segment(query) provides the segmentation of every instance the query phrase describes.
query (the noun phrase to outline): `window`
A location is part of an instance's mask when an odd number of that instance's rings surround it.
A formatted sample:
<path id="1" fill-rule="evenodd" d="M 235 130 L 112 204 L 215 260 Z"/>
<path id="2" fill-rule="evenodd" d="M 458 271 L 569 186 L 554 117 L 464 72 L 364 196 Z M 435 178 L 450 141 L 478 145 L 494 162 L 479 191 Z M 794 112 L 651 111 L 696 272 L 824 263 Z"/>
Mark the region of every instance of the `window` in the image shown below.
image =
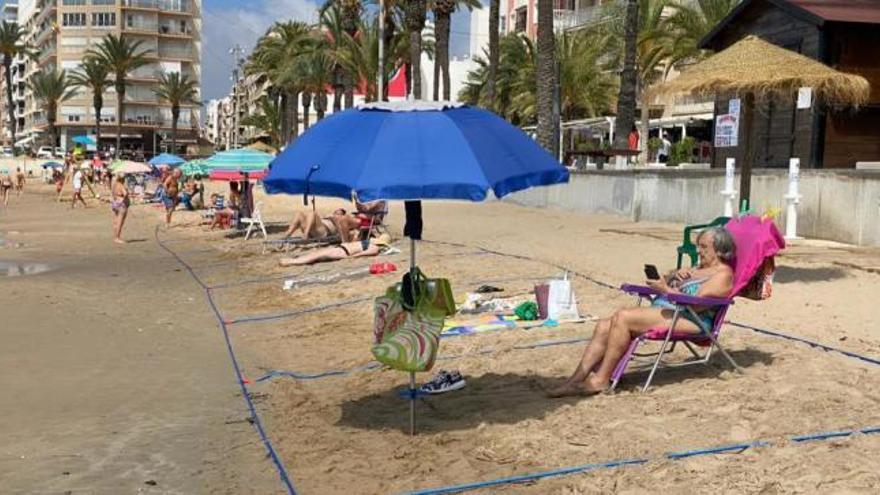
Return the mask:
<path id="1" fill-rule="evenodd" d="M 516 19 L 515 20 L 514 32 L 525 32 L 527 24 L 527 7 L 521 7 L 515 10 Z"/>
<path id="2" fill-rule="evenodd" d="M 86 26 L 86 13 L 63 13 L 62 21 L 62 25 L 68 27 L 81 27 Z"/>
<path id="3" fill-rule="evenodd" d="M 116 0 L 92 0 L 92 5 L 116 5 Z"/>
<path id="4" fill-rule="evenodd" d="M 111 27 L 116 25 L 116 14 L 111 12 L 101 12 L 97 13 L 92 13 L 92 27 Z"/>
<path id="5" fill-rule="evenodd" d="M 86 5 L 86 0 L 63 0 L 61 5 L 70 6 L 81 6 Z"/>

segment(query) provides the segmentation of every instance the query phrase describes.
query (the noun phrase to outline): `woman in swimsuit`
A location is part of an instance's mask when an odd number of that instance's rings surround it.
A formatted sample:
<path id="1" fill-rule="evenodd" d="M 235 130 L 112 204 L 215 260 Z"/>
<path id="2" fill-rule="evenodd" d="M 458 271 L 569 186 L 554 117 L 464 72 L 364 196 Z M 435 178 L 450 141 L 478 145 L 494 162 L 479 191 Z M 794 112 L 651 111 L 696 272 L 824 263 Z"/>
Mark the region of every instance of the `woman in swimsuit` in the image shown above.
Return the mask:
<path id="1" fill-rule="evenodd" d="M 372 238 L 367 240 L 344 243 L 305 254 L 294 259 L 284 258 L 280 260 L 280 266 L 294 266 L 305 265 L 327 261 L 335 261 L 344 259 L 371 256 L 375 256 L 379 254 L 385 249 L 390 246 L 391 240 L 389 234 L 383 234 L 377 238 Z"/>
<path id="2" fill-rule="evenodd" d="M 345 209 L 339 208 L 329 216 L 320 218 L 315 211 L 305 212 L 298 212 L 289 226 L 288 230 L 284 233 L 283 237 L 292 237 L 294 233 L 301 230 L 306 239 L 319 239 L 329 237 L 339 233 L 339 228 L 340 218 L 345 217 L 346 213 Z"/>
<path id="3" fill-rule="evenodd" d="M 115 243 L 124 244 L 125 242 L 121 237 L 121 233 L 126 219 L 128 210 L 130 203 L 129 191 L 125 185 L 125 177 L 122 175 L 117 175 L 112 185 L 110 206 L 113 214 L 113 234 Z"/>
<path id="4" fill-rule="evenodd" d="M 241 197 L 239 183 L 235 181 L 229 182 L 230 193 L 230 197 L 229 201 L 223 209 L 215 211 L 210 228 L 212 230 L 217 227 L 231 224 L 233 219 L 240 209 L 241 201 Z"/>
<path id="5" fill-rule="evenodd" d="M 3 204 L 5 208 L 8 205 L 9 193 L 13 186 L 13 181 L 9 175 L 8 171 L 4 170 L 0 176 L 0 193 L 2 193 L 3 199 Z"/>
<path id="6" fill-rule="evenodd" d="M 619 309 L 611 317 L 600 320 L 596 327 L 592 338 L 574 372 L 564 383 L 548 392 L 549 397 L 559 397 L 577 395 L 593 395 L 604 391 L 609 385 L 613 370 L 633 339 L 655 327 L 671 327 L 675 307 L 662 297 L 658 297 L 651 306 Z M 728 298 L 733 286 L 734 272 L 730 265 L 735 253 L 735 244 L 729 232 L 722 228 L 704 230 L 697 239 L 700 262 L 699 267 L 671 272 L 659 280 L 649 280 L 647 284 L 663 294 L 685 294 L 698 297 L 715 298 Z M 701 332 L 701 326 L 707 324 L 710 332 L 716 311 L 712 308 L 692 307 L 699 318 L 694 318 L 687 312 L 681 313 L 673 331 L 697 334 Z"/>

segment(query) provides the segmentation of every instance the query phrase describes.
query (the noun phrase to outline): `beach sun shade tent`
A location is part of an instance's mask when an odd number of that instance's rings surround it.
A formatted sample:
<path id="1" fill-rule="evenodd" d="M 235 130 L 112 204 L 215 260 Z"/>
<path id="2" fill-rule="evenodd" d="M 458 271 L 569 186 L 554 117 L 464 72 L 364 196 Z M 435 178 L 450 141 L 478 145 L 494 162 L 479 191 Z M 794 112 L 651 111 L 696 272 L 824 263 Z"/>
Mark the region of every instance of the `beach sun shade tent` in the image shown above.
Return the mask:
<path id="1" fill-rule="evenodd" d="M 77 136 L 71 139 L 75 143 L 87 146 L 93 145 L 97 144 L 95 140 L 92 138 L 88 136 Z"/>
<path id="2" fill-rule="evenodd" d="M 411 272 L 416 268 L 416 240 L 422 239 L 421 199 L 438 199 L 483 201 L 491 190 L 497 198 L 527 188 L 568 182 L 569 173 L 562 165 L 519 129 L 489 111 L 446 102 L 408 102 L 377 102 L 335 114 L 317 123 L 291 144 L 272 164 L 264 185 L 267 192 L 327 196 L 350 199 L 354 191 L 360 201 L 387 200 L 406 200 L 406 218 L 404 232 L 411 240 Z M 410 431 L 414 433 L 415 376 L 410 372 Z"/>
<path id="3" fill-rule="evenodd" d="M 42 164 L 41 167 L 45 169 L 50 168 L 62 168 L 65 166 L 61 163 L 53 161 L 49 161 Z"/>
<path id="4" fill-rule="evenodd" d="M 158 166 L 165 165 L 173 167 L 183 164 L 186 161 L 180 157 L 176 155 L 167 153 L 163 153 L 151 159 L 148 163 L 153 166 Z"/>
<path id="5" fill-rule="evenodd" d="M 651 93 L 670 95 L 690 95 L 702 97 L 715 95 L 734 94 L 743 96 L 744 123 L 739 136 L 745 136 L 740 189 L 742 199 L 748 202 L 750 194 L 751 172 L 754 160 L 752 140 L 748 138 L 751 132 L 755 109 L 754 101 L 771 99 L 792 102 L 800 88 L 809 86 L 817 99 L 829 105 L 841 107 L 856 106 L 867 103 L 870 93 L 870 85 L 864 77 L 838 71 L 810 58 L 767 42 L 756 36 L 749 36 L 702 61 L 687 68 L 676 78 L 652 89 Z"/>
<path id="6" fill-rule="evenodd" d="M 204 165 L 211 171 L 218 170 L 244 172 L 256 172 L 266 170 L 275 157 L 273 155 L 259 151 L 247 149 L 240 149 L 236 150 L 231 150 L 218 153 L 205 160 Z"/>
<path id="7" fill-rule="evenodd" d="M 114 174 L 144 174 L 152 172 L 152 168 L 149 166 L 143 163 L 128 161 L 114 161 L 109 167 Z"/>

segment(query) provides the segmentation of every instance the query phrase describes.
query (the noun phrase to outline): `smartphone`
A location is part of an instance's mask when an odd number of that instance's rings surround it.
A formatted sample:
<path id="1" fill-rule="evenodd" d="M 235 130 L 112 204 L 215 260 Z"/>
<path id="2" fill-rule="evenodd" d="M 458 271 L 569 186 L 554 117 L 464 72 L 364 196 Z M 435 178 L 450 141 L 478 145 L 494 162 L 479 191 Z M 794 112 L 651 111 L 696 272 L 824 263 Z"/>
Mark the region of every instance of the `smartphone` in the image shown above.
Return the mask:
<path id="1" fill-rule="evenodd" d="M 647 263 L 644 267 L 644 271 L 645 275 L 648 280 L 658 280 L 661 278 L 656 266 Z"/>

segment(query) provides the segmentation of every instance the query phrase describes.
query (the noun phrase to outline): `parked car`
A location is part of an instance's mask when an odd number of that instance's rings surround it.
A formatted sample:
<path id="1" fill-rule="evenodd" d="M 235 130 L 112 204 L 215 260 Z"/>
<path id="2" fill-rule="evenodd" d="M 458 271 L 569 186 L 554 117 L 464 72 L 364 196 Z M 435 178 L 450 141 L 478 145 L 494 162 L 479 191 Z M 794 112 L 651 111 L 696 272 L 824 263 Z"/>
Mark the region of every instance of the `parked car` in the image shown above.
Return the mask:
<path id="1" fill-rule="evenodd" d="M 9 158 L 14 156 L 13 152 L 13 148 L 10 146 L 4 146 L 2 149 L 2 156 L 5 158 Z"/>
<path id="2" fill-rule="evenodd" d="M 55 153 L 53 147 L 47 146 L 43 146 L 38 149 L 36 154 L 36 158 L 41 159 L 50 159 L 55 158 Z"/>
<path id="3" fill-rule="evenodd" d="M 60 147 L 56 147 L 55 150 L 55 157 L 58 158 L 63 158 L 65 155 L 65 151 Z"/>

